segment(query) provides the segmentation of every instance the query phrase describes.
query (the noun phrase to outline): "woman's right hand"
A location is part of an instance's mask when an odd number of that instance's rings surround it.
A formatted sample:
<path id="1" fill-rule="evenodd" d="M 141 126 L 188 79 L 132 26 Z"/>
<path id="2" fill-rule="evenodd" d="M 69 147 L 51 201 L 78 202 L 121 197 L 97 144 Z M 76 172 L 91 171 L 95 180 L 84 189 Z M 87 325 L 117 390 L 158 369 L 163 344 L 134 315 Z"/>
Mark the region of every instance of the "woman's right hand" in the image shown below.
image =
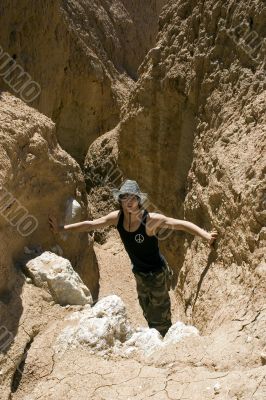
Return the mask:
<path id="1" fill-rule="evenodd" d="M 57 220 L 55 216 L 51 215 L 49 215 L 49 221 L 50 229 L 53 233 L 57 233 L 61 230 Z"/>

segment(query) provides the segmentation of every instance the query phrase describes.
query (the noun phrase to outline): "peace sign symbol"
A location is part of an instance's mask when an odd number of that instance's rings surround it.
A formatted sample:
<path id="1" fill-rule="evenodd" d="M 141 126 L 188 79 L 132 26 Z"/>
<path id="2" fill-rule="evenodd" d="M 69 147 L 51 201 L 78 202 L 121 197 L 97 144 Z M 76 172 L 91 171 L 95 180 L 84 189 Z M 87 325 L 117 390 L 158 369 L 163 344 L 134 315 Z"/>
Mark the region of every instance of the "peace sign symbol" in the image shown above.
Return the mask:
<path id="1" fill-rule="evenodd" d="M 142 243 L 144 240 L 144 236 L 141 234 L 136 234 L 135 237 L 135 241 L 138 243 Z"/>

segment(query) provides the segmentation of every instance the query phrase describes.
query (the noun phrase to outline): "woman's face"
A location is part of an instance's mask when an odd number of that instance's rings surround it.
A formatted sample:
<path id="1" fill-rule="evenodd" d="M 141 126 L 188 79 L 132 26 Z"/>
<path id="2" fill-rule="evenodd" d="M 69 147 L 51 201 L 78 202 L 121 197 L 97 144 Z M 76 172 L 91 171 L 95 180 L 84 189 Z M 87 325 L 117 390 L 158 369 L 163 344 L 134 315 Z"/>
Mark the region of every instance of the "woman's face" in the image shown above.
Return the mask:
<path id="1" fill-rule="evenodd" d="M 123 210 L 131 213 L 139 210 L 138 196 L 131 194 L 124 194 L 120 196 L 119 196 Z"/>

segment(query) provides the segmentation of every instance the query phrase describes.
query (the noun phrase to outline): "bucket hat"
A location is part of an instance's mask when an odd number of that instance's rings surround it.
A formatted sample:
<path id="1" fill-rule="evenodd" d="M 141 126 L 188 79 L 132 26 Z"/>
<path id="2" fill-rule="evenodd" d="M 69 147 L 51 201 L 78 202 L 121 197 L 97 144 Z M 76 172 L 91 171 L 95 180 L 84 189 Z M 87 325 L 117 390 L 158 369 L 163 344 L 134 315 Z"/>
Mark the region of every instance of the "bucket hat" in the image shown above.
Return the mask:
<path id="1" fill-rule="evenodd" d="M 147 193 L 145 193 L 141 192 L 139 186 L 136 181 L 132 180 L 126 180 L 122 185 L 120 189 L 112 189 L 112 192 L 113 196 L 116 201 L 119 201 L 119 196 L 125 194 L 132 194 L 138 196 L 140 199 L 142 205 L 147 199 Z"/>

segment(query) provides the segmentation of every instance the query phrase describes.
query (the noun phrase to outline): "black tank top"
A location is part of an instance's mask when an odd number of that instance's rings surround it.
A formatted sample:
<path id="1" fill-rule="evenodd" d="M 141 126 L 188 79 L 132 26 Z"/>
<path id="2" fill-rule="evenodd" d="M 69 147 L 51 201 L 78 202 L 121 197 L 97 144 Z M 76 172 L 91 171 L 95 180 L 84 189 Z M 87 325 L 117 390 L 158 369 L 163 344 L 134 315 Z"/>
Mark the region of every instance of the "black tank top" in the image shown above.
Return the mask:
<path id="1" fill-rule="evenodd" d="M 158 244 L 158 238 L 155 236 L 148 236 L 146 232 L 146 220 L 148 212 L 145 208 L 139 228 L 135 231 L 131 232 L 126 231 L 123 226 L 124 216 L 123 210 L 120 211 L 119 216 L 117 227 L 119 233 L 122 241 L 129 256 L 131 260 L 133 267 L 133 271 L 146 272 L 152 272 L 156 271 L 161 270 L 166 263 L 164 256 L 160 252 Z"/>

